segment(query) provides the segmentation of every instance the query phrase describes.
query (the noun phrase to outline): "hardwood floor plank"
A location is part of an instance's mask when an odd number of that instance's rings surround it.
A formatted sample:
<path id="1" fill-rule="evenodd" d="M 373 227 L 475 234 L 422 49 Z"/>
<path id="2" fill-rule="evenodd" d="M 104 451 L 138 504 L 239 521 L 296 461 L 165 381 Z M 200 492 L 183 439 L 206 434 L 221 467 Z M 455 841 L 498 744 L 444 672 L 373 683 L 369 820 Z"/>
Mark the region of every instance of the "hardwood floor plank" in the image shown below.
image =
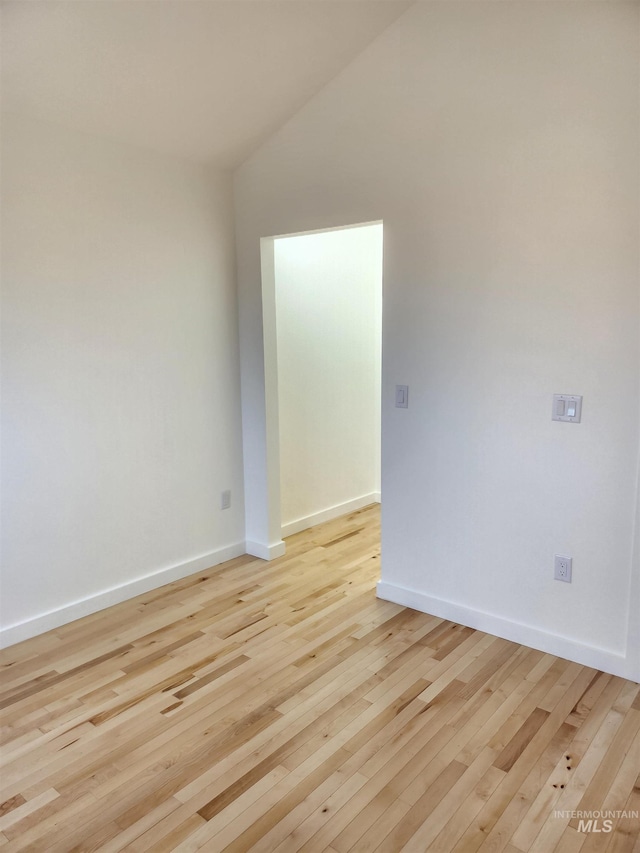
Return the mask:
<path id="1" fill-rule="evenodd" d="M 407 842 L 401 849 L 407 853 L 421 853 L 429 849 L 439 835 L 454 816 L 461 803 L 467 799 L 485 776 L 490 772 L 490 768 L 496 756 L 495 750 L 487 746 L 477 757 L 469 767 L 465 766 L 464 772 Z"/>
<path id="2" fill-rule="evenodd" d="M 6 853 L 144 852 L 275 853 L 476 853 L 640 853 L 640 820 L 616 817 L 607 835 L 589 832 L 570 814 L 576 810 L 603 809 L 632 813 L 640 808 L 640 690 L 636 684 L 374 597 L 379 570 L 379 508 L 374 505 L 288 538 L 286 556 L 268 563 L 246 555 L 130 600 L 0 652 L 0 845 Z"/>
<path id="3" fill-rule="evenodd" d="M 551 807 L 546 800 L 550 789 L 547 781 L 566 751 L 568 745 L 575 732 L 574 727 L 564 722 L 530 770 L 522 765 L 515 771 L 511 769 L 473 821 L 453 849 L 457 853 L 471 853 L 476 850 L 492 851 L 497 853 L 507 846 L 515 830 L 520 827 L 524 818 L 530 814 L 535 815 L 536 822 L 547 817 Z M 539 798 L 543 800 L 536 810 Z"/>
<path id="4" fill-rule="evenodd" d="M 640 800 L 640 791 L 637 787 L 638 781 L 638 771 L 640 767 L 640 731 L 638 731 L 620 766 L 613 779 L 608 791 L 599 805 L 599 810 L 607 813 L 610 822 L 607 826 L 613 831 L 612 843 L 617 836 L 618 843 L 622 846 L 623 840 L 627 840 L 640 831 L 640 811 L 638 807 Z M 596 853 L 601 847 L 601 843 L 594 833 L 586 839 L 582 849 L 587 853 Z M 621 812 L 626 812 L 632 816 L 623 818 Z M 632 714 L 640 715 L 640 711 L 632 711 Z M 604 777 L 601 785 L 606 786 L 606 781 Z M 601 765 L 599 776 L 603 773 Z M 636 801 L 635 808 L 632 800 Z"/>
<path id="5" fill-rule="evenodd" d="M 549 712 L 537 707 L 536 707 L 522 725 L 512 738 L 506 745 L 495 761 L 494 766 L 500 770 L 507 772 L 511 769 L 516 761 L 522 754 L 531 741 L 533 737 L 539 730 L 543 724 L 549 717 Z"/>
<path id="6" fill-rule="evenodd" d="M 488 830 L 488 834 L 479 849 L 486 852 L 501 853 L 516 829 L 521 836 L 525 850 L 532 843 L 544 822 L 552 812 L 569 778 L 568 763 L 572 767 L 577 765 L 621 690 L 621 683 L 609 676 L 604 676 L 605 690 L 597 694 L 598 698 L 584 723 L 584 728 L 577 733 L 572 721 L 568 722 L 575 712 L 573 708 L 569 715 L 520 787 L 521 777 L 511 772 L 497 793 L 505 801 L 496 805 L 493 815 L 481 814 L 483 830 Z"/>
<path id="7" fill-rule="evenodd" d="M 640 730 L 640 712 L 631 709 L 623 720 L 607 750 L 605 755 L 598 768 L 598 772 L 592 779 L 578 804 L 578 810 L 601 810 L 606 802 L 606 796 L 614 781 L 620 782 L 623 789 L 620 793 L 626 799 L 629 790 L 624 791 L 626 774 L 620 772 L 623 765 L 635 775 L 634 771 L 640 767 L 640 753 L 638 749 L 637 735 Z M 570 825 L 577 829 L 577 822 L 574 818 Z M 633 783 L 632 778 L 629 784 L 629 789 Z M 620 800 L 616 796 L 618 808 Z M 635 740 L 636 746 L 632 746 Z"/>
<path id="8" fill-rule="evenodd" d="M 504 778 L 505 772 L 494 766 L 490 767 L 451 818 L 429 846 L 432 853 L 450 853 L 473 820 L 484 806 Z"/>
<path id="9" fill-rule="evenodd" d="M 634 853 L 640 843 L 640 773 L 634 783 L 633 788 L 622 808 L 624 815 L 618 820 L 613 832 L 610 844 L 607 848 L 607 853 Z"/>
<path id="10" fill-rule="evenodd" d="M 570 780 L 561 792 L 555 804 L 555 810 L 571 815 L 572 812 L 577 810 L 586 789 L 598 780 L 598 770 L 625 717 L 622 710 L 624 701 L 621 697 L 625 690 L 624 684 L 616 701 L 617 710 L 610 709 L 588 747 L 582 759 L 574 769 Z M 571 817 L 559 818 L 552 814 L 541 827 L 536 827 L 539 831 L 529 849 L 534 853 L 545 853 L 549 850 L 553 850 L 564 830 L 569 824 Z M 633 699 L 627 690 L 628 710 Z M 568 750 L 573 759 L 573 750 Z"/>
<path id="11" fill-rule="evenodd" d="M 141 841 L 147 833 L 162 825 L 159 837 L 163 838 L 179 825 L 185 819 L 183 818 L 169 826 L 163 823 L 180 810 L 181 804 L 173 797 L 165 800 L 138 821 L 125 829 L 120 828 L 117 834 L 102 846 L 102 853 L 119 853 L 124 850 L 141 849 Z M 192 811 L 188 814 L 193 815 Z"/>
<path id="12" fill-rule="evenodd" d="M 576 831 L 572 827 L 567 827 L 561 837 L 555 848 L 554 853 L 578 853 L 582 850 L 586 838 L 583 834 Z"/>
<path id="13" fill-rule="evenodd" d="M 381 838 L 386 838 L 391 830 L 396 826 L 403 823 L 410 807 L 399 799 L 395 799 L 375 820 L 366 827 L 364 834 L 360 836 L 355 843 L 346 849 L 351 850 L 356 850 L 360 853 L 372 853 L 378 848 Z M 343 849 L 339 851 L 337 847 L 332 847 L 334 853 L 344 853 Z"/>

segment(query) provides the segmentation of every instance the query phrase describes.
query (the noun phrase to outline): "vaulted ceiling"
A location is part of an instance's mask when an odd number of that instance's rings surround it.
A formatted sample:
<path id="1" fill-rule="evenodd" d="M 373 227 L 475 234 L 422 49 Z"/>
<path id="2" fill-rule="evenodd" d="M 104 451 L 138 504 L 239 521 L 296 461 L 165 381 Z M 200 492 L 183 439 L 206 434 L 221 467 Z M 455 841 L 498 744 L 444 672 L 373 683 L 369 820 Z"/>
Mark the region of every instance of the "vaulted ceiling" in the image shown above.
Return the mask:
<path id="1" fill-rule="evenodd" d="M 2 109 L 225 168 L 235 168 L 412 4 L 407 0 L 200 0 L 10 0 L 2 3 Z"/>

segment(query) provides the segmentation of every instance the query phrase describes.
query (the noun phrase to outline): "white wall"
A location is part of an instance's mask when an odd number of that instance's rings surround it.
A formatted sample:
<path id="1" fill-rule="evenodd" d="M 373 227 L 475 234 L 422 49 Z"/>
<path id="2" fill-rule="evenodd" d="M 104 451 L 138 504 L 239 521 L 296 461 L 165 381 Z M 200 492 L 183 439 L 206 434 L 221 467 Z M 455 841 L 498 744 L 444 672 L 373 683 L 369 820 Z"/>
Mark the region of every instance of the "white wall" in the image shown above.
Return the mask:
<path id="1" fill-rule="evenodd" d="M 230 179 L 190 164 L 28 120 L 9 117 L 3 122 L 3 209 L 2 506 L 3 512 L 2 619 L 4 643 L 16 641 L 190 572 L 197 571 L 244 550 L 239 372 Z M 232 489 L 233 507 L 220 511 L 221 490 Z"/>
<path id="2" fill-rule="evenodd" d="M 236 175 L 236 203 L 247 482 L 247 527 L 254 539 L 273 536 L 273 515 L 267 505 L 270 428 L 263 390 L 272 368 L 262 348 L 259 240 L 266 235 L 325 228 L 355 221 L 385 221 L 383 368 L 383 559 L 381 595 L 605 669 L 640 679 L 634 641 L 640 607 L 633 550 L 639 441 L 638 134 L 638 5 L 629 3 L 417 3 L 272 138 Z M 577 426 L 550 421 L 552 393 L 583 394 L 583 422 Z M 560 584 L 552 579 L 554 553 L 574 556 L 573 584 Z M 410 385 L 410 409 L 393 408 L 394 383 Z"/>
<path id="3" fill-rule="evenodd" d="M 274 244 L 277 338 L 281 495 L 281 520 L 284 536 L 380 499 L 380 427 L 382 287 L 382 224 L 276 239 Z"/>

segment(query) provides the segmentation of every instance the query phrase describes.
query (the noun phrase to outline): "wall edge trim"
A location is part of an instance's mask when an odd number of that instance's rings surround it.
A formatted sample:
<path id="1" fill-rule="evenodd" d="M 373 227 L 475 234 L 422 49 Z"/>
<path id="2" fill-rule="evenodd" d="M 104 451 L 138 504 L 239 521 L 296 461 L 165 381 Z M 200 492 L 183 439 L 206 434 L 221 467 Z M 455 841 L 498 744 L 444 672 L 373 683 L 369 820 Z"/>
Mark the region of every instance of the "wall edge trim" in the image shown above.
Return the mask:
<path id="1" fill-rule="evenodd" d="M 381 502 L 381 496 L 380 492 L 373 492 L 334 506 L 333 506 L 312 514 L 282 525 L 282 537 L 285 538 L 319 524 L 373 504 Z"/>
<path id="2" fill-rule="evenodd" d="M 176 565 L 156 571 L 142 577 L 130 581 L 12 625 L 0 628 L 0 648 L 5 648 L 67 624 L 175 581 L 210 568 L 246 553 L 245 544 L 243 540 Z"/>
<path id="3" fill-rule="evenodd" d="M 603 648 L 592 646 L 521 623 L 515 622 L 499 616 L 470 608 L 457 603 L 427 595 L 414 589 L 380 580 L 377 585 L 376 593 L 379 598 L 464 625 L 583 665 L 634 681 L 640 681 L 640 672 L 633 672 L 633 662 L 624 655 Z"/>
<path id="4" fill-rule="evenodd" d="M 246 545 L 246 553 L 257 558 L 269 561 L 275 559 L 284 555 L 286 550 L 286 544 L 281 540 L 268 544 L 247 540 Z"/>

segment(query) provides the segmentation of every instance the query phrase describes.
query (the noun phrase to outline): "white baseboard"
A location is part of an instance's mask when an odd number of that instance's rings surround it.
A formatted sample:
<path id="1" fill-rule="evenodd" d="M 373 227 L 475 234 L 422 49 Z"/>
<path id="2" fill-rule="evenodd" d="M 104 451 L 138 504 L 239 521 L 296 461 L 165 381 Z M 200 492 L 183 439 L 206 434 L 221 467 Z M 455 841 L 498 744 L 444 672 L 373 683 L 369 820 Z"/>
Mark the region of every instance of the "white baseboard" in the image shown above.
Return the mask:
<path id="1" fill-rule="evenodd" d="M 0 629 L 0 648 L 4 648 L 59 627 L 68 623 L 172 582 L 207 569 L 246 553 L 244 542 L 240 542 L 201 556 L 192 560 L 152 573 L 143 577 L 104 591 L 16 624 Z"/>
<path id="2" fill-rule="evenodd" d="M 331 520 L 340 516 L 359 509 L 374 503 L 380 503 L 381 497 L 380 492 L 373 492 L 338 505 L 333 506 L 318 512 L 282 525 L 281 534 L 283 538 L 292 535 L 324 522 Z"/>
<path id="3" fill-rule="evenodd" d="M 281 540 L 277 542 L 267 545 L 267 544 L 250 541 L 246 541 L 246 553 L 264 560 L 270 561 L 284 555 L 286 550 L 286 544 Z"/>
<path id="4" fill-rule="evenodd" d="M 472 609 L 450 601 L 432 597 L 418 591 L 380 580 L 377 585 L 377 597 L 442 618 L 584 665 L 635 681 L 640 680 L 640 673 L 633 671 L 633 663 L 623 655 L 603 648 L 588 645 L 524 624 L 512 621 L 496 615 Z"/>

